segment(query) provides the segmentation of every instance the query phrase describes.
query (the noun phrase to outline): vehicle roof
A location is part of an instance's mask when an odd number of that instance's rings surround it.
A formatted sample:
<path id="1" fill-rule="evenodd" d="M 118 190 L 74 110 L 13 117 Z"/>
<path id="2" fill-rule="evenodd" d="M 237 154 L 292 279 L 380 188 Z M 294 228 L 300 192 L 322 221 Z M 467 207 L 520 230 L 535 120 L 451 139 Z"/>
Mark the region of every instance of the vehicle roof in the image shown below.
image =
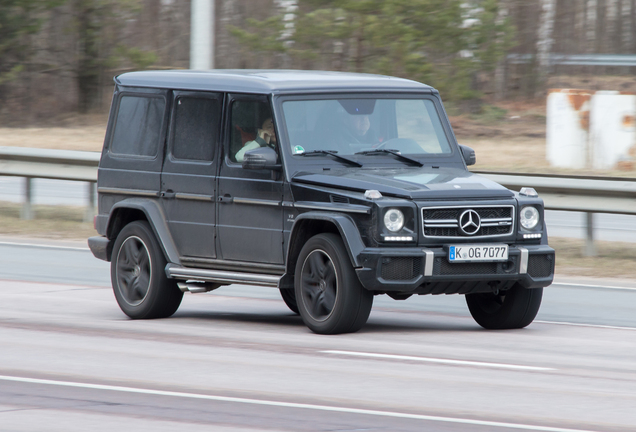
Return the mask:
<path id="1" fill-rule="evenodd" d="M 122 86 L 192 90 L 254 93 L 263 94 L 300 93 L 321 93 L 349 91 L 353 92 L 362 91 L 397 91 L 438 92 L 431 87 L 418 82 L 401 78 L 379 75 L 324 71 L 277 70 L 229 70 L 218 69 L 205 71 L 184 70 L 144 71 L 126 73 L 115 77 L 115 82 Z"/>

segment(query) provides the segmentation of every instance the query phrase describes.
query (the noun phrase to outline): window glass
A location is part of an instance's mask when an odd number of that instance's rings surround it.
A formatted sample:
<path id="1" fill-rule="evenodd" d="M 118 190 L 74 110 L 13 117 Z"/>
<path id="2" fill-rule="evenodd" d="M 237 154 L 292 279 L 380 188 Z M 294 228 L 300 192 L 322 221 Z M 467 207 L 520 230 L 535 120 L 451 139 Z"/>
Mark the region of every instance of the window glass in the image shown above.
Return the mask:
<path id="1" fill-rule="evenodd" d="M 396 116 L 398 133 L 398 137 L 414 140 L 420 145 L 425 152 L 430 153 L 446 153 L 450 151 L 450 147 L 433 103 L 431 100 L 422 100 L 407 99 L 396 101 Z"/>
<path id="2" fill-rule="evenodd" d="M 277 139 L 275 132 L 271 110 L 267 103 L 258 101 L 236 101 L 232 104 L 231 113 L 231 135 L 229 156 L 231 161 L 236 162 L 242 162 L 244 153 L 248 151 L 256 148 L 268 146 L 276 150 Z"/>
<path id="3" fill-rule="evenodd" d="M 339 154 L 350 155 L 375 149 L 388 149 L 407 154 L 450 154 L 451 149 L 433 101 L 426 99 L 403 99 L 384 98 L 336 99 L 287 101 L 282 104 L 292 153 L 296 155 L 317 150 L 337 151 Z"/>
<path id="4" fill-rule="evenodd" d="M 139 156 L 156 156 L 165 108 L 165 100 L 159 97 L 137 96 L 123 96 L 120 101 L 114 133 L 111 145 L 111 151 L 116 154 Z"/>
<path id="5" fill-rule="evenodd" d="M 179 97 L 175 105 L 175 116 L 172 153 L 175 158 L 182 159 L 204 161 L 211 161 L 217 141 L 220 118 L 220 102 L 214 99 L 187 97 Z"/>

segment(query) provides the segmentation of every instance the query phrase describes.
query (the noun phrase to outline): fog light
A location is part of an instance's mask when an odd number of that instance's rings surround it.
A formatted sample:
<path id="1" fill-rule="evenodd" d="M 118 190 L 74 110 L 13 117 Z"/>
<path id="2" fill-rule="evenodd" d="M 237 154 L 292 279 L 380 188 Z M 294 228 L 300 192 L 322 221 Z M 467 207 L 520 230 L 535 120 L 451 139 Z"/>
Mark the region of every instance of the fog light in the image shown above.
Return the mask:
<path id="1" fill-rule="evenodd" d="M 384 239 L 386 241 L 413 241 L 413 237 L 411 236 L 385 236 Z"/>
<path id="2" fill-rule="evenodd" d="M 524 234 L 523 237 L 525 239 L 537 239 L 542 237 L 542 234 L 540 233 L 536 233 L 532 234 Z"/>

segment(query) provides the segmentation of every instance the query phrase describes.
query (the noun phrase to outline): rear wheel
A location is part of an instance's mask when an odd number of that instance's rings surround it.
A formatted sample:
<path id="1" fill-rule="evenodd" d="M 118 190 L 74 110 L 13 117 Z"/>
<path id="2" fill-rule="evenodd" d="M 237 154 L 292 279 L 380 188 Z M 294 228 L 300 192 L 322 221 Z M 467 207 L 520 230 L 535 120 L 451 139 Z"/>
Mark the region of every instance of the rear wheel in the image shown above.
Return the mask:
<path id="1" fill-rule="evenodd" d="M 516 283 L 511 289 L 497 293 L 478 293 L 466 295 L 466 300 L 470 313 L 478 324 L 487 329 L 514 329 L 526 327 L 533 321 L 539 310 L 541 304 L 543 288 L 527 289 Z"/>
<path id="2" fill-rule="evenodd" d="M 146 221 L 135 221 L 125 226 L 119 234 L 114 244 L 111 265 L 111 280 L 116 299 L 123 312 L 131 318 L 138 319 L 162 318 L 171 316 L 178 308 L 184 295 L 177 287 L 176 281 L 167 278 L 165 272 L 166 260 L 150 226 Z"/>
<path id="3" fill-rule="evenodd" d="M 334 234 L 320 234 L 313 237 L 305 244 L 300 253 L 295 273 L 295 292 L 299 312 L 304 322 L 312 331 L 322 334 L 334 334 L 358 331 L 366 322 L 370 313 L 373 301 L 373 293 L 363 288 L 356 275 L 344 245 L 340 237 Z"/>

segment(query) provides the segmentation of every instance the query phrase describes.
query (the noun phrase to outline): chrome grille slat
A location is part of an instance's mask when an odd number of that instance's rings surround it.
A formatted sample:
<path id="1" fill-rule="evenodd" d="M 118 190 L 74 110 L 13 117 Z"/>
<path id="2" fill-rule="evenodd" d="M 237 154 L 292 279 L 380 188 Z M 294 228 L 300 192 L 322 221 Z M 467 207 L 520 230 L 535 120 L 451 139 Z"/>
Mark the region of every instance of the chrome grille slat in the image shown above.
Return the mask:
<path id="1" fill-rule="evenodd" d="M 506 236 L 512 234 L 514 226 L 515 210 L 513 205 L 466 205 L 462 206 L 423 207 L 421 210 L 424 237 L 429 238 L 462 239 L 479 239 Z M 459 227 L 459 220 L 460 216 L 464 211 L 470 209 L 474 210 L 480 216 L 481 222 L 479 231 L 475 234 L 470 236 L 461 234 Z M 449 219 L 449 217 L 455 217 L 455 219 Z"/>

